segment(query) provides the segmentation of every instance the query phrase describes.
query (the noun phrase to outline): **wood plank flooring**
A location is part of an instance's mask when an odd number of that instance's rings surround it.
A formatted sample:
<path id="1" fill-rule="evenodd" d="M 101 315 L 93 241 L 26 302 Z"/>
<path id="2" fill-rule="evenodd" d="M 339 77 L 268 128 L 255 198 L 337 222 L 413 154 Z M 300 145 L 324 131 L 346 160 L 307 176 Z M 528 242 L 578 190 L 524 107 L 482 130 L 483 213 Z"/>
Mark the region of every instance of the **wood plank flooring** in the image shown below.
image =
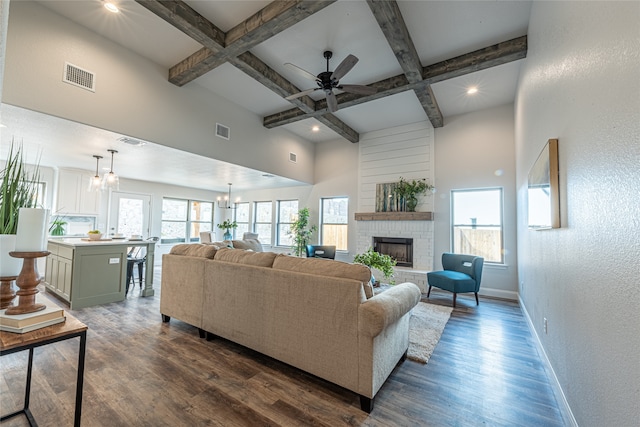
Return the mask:
<path id="1" fill-rule="evenodd" d="M 162 324 L 159 312 L 159 273 L 155 279 L 156 297 L 138 297 L 138 289 L 123 302 L 69 311 L 89 326 L 88 335 L 82 422 L 84 426 L 384 426 L 560 426 L 564 424 L 547 378 L 522 314 L 516 303 L 482 298 L 477 308 L 472 296 L 462 295 L 427 366 L 408 360 L 397 367 L 378 394 L 371 415 L 360 411 L 358 397 L 353 393 L 245 348 L 221 339 L 208 342 L 198 337 L 197 329 L 173 318 L 169 324 Z M 46 346 L 35 351 L 31 409 L 40 426 L 72 426 L 78 341 L 71 340 Z M 0 413 L 6 414 L 22 406 L 28 352 L 0 357 Z M 432 291 L 430 303 L 451 305 L 451 293 Z M 0 424 L 4 426 L 27 426 L 26 417 L 17 417 Z"/>

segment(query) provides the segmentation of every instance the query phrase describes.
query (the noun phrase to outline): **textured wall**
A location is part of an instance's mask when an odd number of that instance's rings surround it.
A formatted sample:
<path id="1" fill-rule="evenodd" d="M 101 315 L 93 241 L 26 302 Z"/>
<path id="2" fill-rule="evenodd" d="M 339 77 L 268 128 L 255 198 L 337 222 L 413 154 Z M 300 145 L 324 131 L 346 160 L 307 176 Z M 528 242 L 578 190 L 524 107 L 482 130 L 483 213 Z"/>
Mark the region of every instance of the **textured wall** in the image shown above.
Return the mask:
<path id="1" fill-rule="evenodd" d="M 583 426 L 632 426 L 640 422 L 640 270 L 640 205 L 638 194 L 640 177 L 640 2 L 533 2 L 529 31 L 529 51 L 520 79 L 516 105 L 516 154 L 518 197 L 518 241 L 520 294 L 578 425 Z M 528 171 L 548 138 L 559 138 L 559 156 L 562 229 L 529 232 L 526 227 L 526 179 Z M 548 318 L 548 333 L 544 333 L 543 318 Z"/>

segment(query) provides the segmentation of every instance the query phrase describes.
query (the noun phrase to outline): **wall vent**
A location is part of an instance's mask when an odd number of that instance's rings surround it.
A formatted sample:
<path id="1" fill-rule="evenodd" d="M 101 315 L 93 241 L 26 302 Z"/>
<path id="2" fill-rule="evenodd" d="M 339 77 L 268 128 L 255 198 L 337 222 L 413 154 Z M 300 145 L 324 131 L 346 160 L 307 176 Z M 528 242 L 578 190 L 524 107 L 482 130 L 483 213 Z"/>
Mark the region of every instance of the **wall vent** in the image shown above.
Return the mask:
<path id="1" fill-rule="evenodd" d="M 289 155 L 289 161 L 295 163 L 297 163 L 297 155 L 294 153 L 290 152 Z"/>
<path id="2" fill-rule="evenodd" d="M 216 124 L 216 136 L 228 140 L 230 139 L 230 128 L 221 124 L 217 123 Z"/>
<path id="3" fill-rule="evenodd" d="M 92 72 L 83 69 L 67 62 L 65 62 L 65 65 L 63 77 L 63 82 L 65 82 L 73 85 L 90 91 L 95 92 L 95 74 Z"/>

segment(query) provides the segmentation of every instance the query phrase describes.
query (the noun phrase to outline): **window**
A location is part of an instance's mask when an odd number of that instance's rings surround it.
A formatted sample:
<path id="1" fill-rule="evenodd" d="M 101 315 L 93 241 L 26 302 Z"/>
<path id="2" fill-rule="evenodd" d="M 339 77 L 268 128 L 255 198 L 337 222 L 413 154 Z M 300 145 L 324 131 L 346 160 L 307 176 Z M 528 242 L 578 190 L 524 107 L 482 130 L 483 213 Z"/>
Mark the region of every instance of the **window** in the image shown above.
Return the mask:
<path id="1" fill-rule="evenodd" d="M 270 200 L 269 202 L 254 202 L 254 213 L 253 232 L 258 234 L 258 238 L 262 244 L 272 245 L 272 236 L 273 204 Z"/>
<path id="2" fill-rule="evenodd" d="M 290 233 L 292 223 L 296 220 L 298 213 L 298 200 L 285 200 L 281 201 L 278 201 L 277 235 L 277 246 L 292 246 L 293 244 L 292 236 Z"/>
<path id="3" fill-rule="evenodd" d="M 234 231 L 234 235 L 236 239 L 241 239 L 244 233 L 249 231 L 249 202 L 244 202 L 242 203 L 235 203 L 235 216 L 234 220 L 237 222 L 237 227 Z"/>
<path id="4" fill-rule="evenodd" d="M 348 226 L 348 197 L 335 197 L 333 198 L 321 198 L 321 245 L 335 245 L 337 250 L 348 250 L 347 240 Z"/>
<path id="5" fill-rule="evenodd" d="M 502 222 L 503 200 L 501 188 L 490 188 L 488 189 L 464 190 L 452 190 L 452 196 L 451 200 L 452 206 L 452 249 L 453 253 L 471 254 L 484 257 L 485 262 L 498 263 L 503 263 L 503 226 Z"/>
<path id="6" fill-rule="evenodd" d="M 161 243 L 179 243 L 199 241 L 199 232 L 212 231 L 213 215 L 213 202 L 206 202 L 164 198 L 162 212 L 161 239 Z"/>

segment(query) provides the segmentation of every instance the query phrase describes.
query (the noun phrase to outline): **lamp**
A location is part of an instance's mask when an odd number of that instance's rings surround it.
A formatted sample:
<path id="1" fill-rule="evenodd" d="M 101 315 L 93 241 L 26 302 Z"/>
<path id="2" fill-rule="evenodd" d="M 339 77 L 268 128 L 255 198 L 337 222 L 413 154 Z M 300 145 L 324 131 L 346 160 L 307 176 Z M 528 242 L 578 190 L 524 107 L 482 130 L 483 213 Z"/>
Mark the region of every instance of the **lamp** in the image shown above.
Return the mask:
<path id="1" fill-rule="evenodd" d="M 228 193 L 224 198 L 218 197 L 217 199 L 218 207 L 224 209 L 235 209 L 231 202 L 231 187 L 232 183 L 228 183 L 229 188 Z"/>
<path id="2" fill-rule="evenodd" d="M 99 160 L 103 158 L 103 156 L 95 155 L 92 156 L 97 159 L 96 160 L 96 172 L 94 177 L 90 178 L 89 183 L 88 192 L 94 191 L 100 191 L 102 183 L 99 174 Z"/>
<path id="3" fill-rule="evenodd" d="M 102 181 L 102 189 L 106 189 L 119 190 L 119 177 L 113 171 L 113 163 L 114 153 L 119 152 L 116 150 L 110 149 L 108 150 L 111 154 L 111 167 L 109 172 L 104 174 Z"/>

